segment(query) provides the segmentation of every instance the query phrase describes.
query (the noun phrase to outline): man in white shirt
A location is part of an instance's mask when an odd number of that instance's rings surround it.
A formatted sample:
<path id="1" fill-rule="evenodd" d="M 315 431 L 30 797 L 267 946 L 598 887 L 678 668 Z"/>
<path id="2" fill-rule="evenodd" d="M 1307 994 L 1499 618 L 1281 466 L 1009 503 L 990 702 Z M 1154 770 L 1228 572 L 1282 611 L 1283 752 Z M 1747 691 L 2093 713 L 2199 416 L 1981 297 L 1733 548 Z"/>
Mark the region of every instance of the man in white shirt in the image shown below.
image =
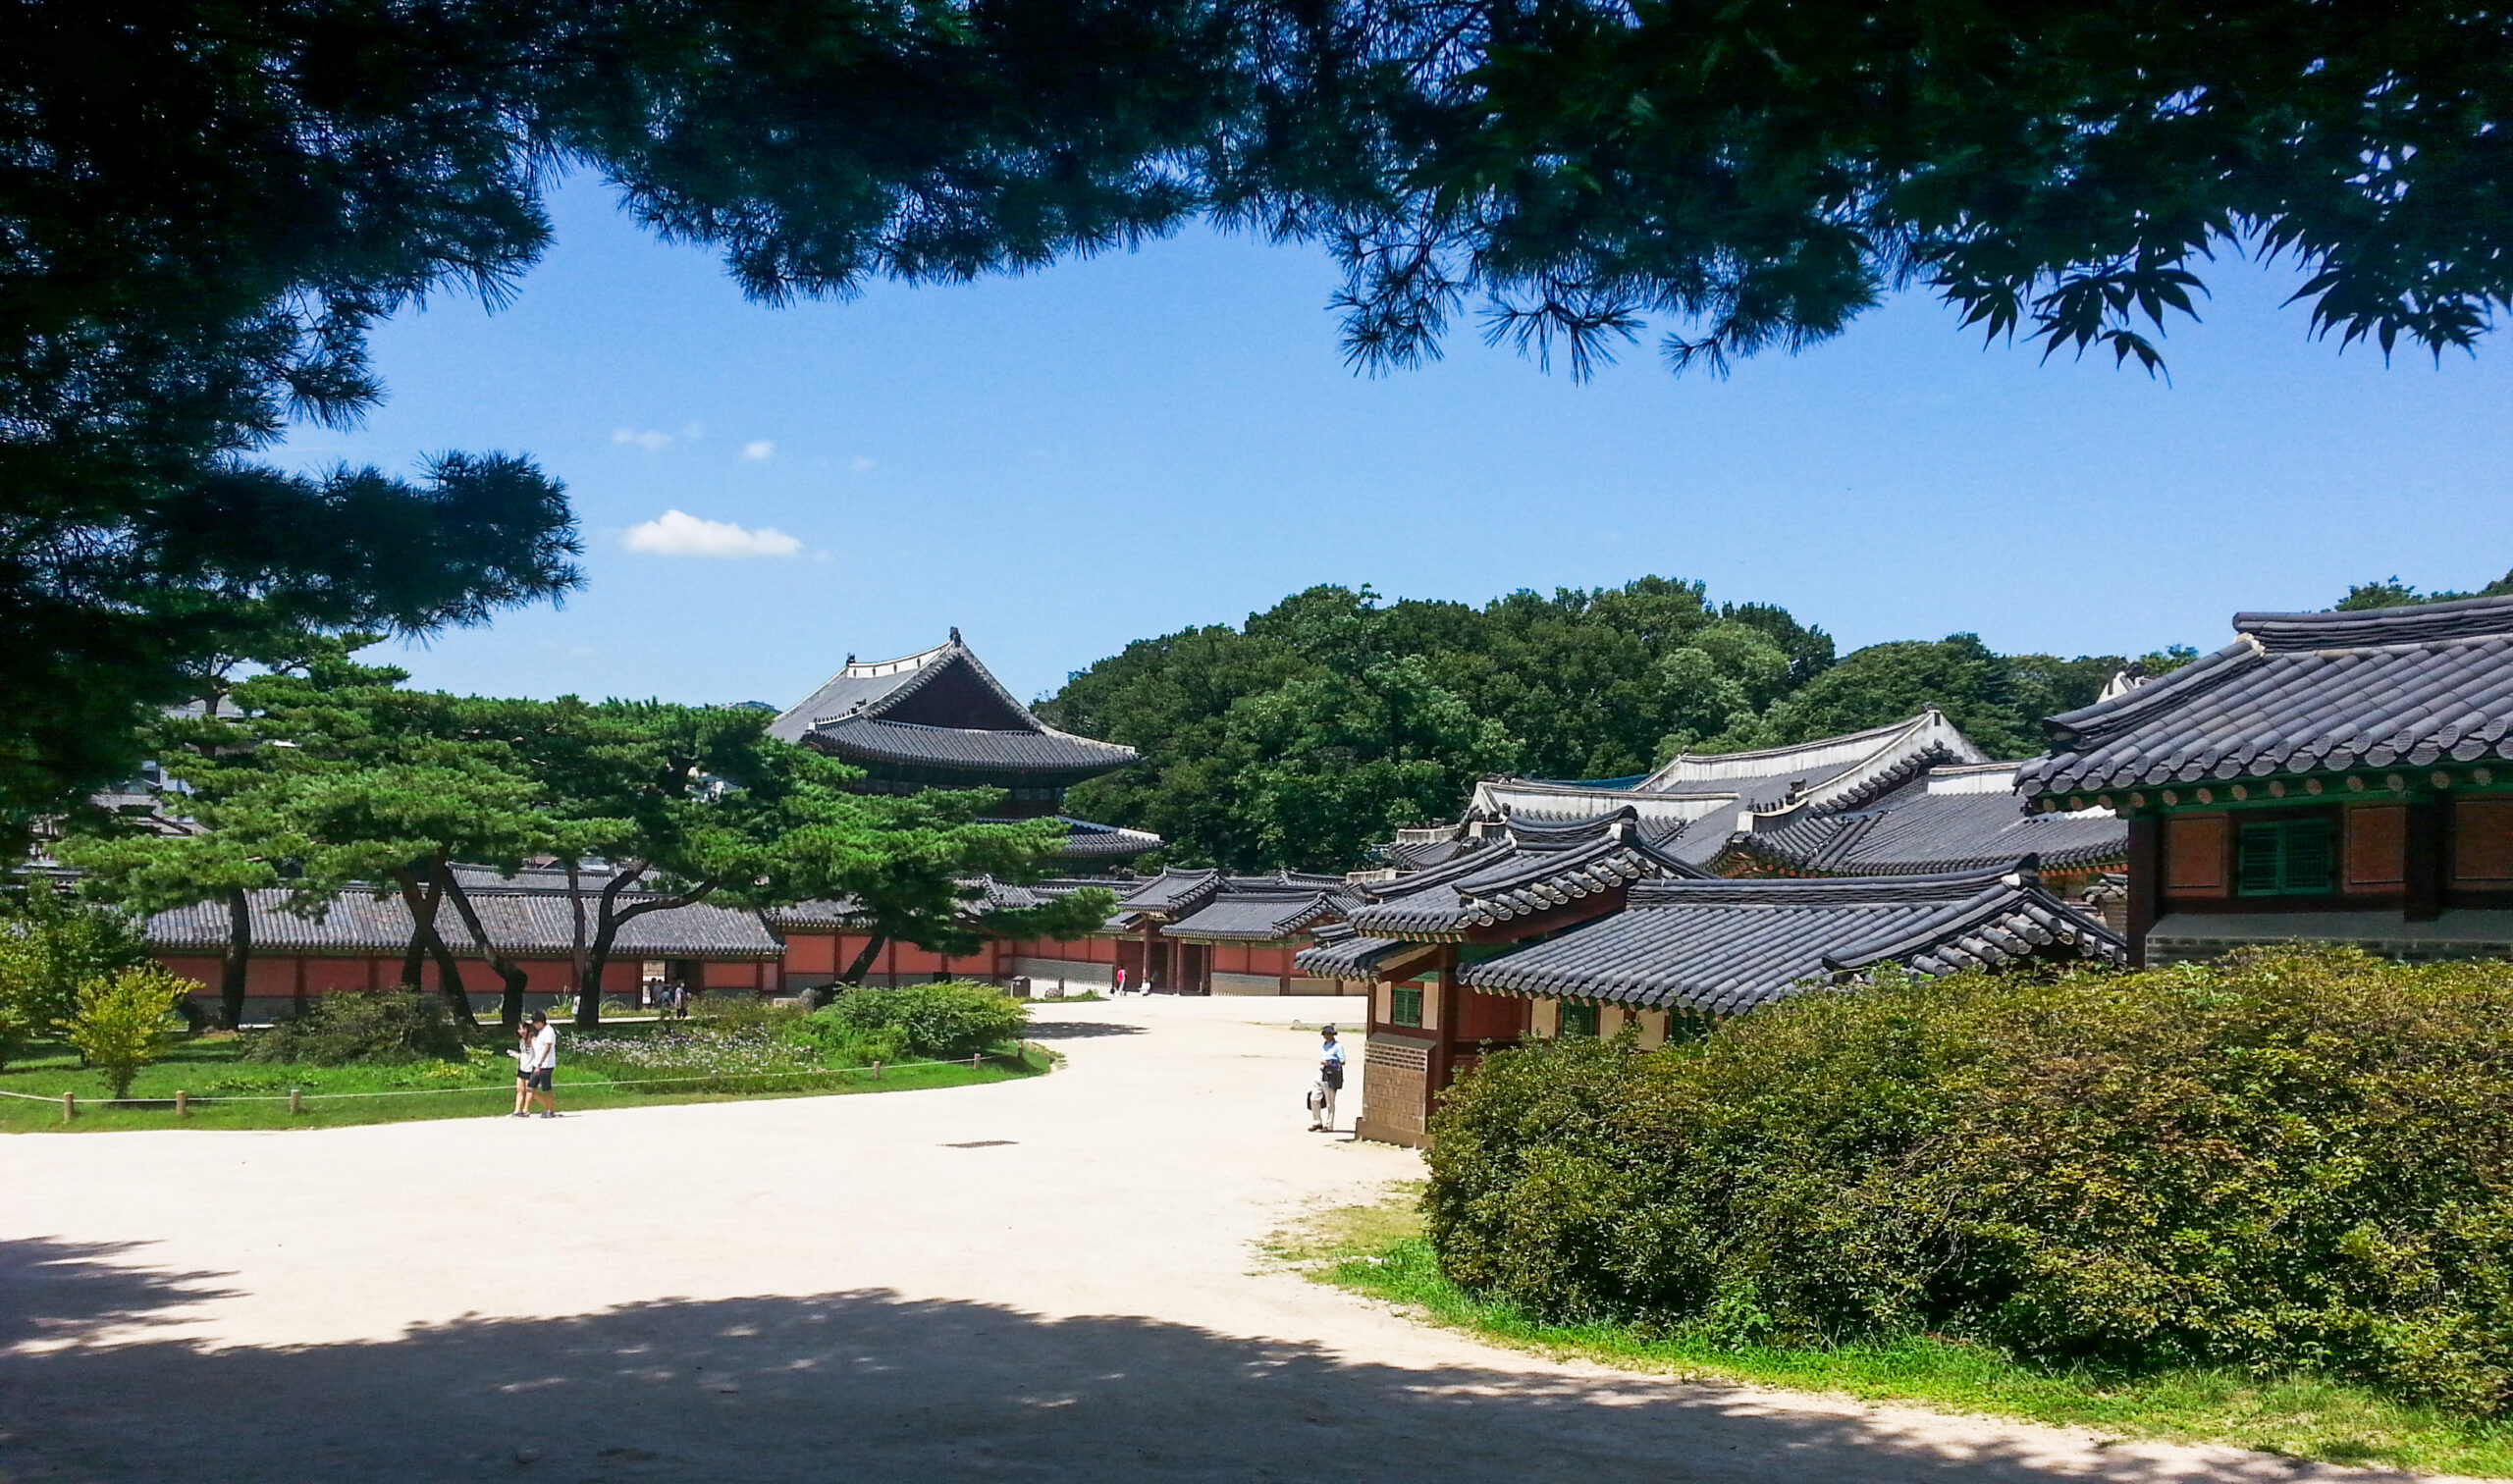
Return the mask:
<path id="1" fill-rule="evenodd" d="M 1318 1080 L 1313 1100 L 1317 1105 L 1312 1114 L 1311 1132 L 1332 1132 L 1335 1122 L 1336 1095 L 1343 1084 L 1346 1056 L 1333 1026 L 1323 1027 Z"/>
<path id="2" fill-rule="evenodd" d="M 545 1013 L 535 1012 L 531 1018 L 532 1029 L 523 1062 L 527 1101 L 537 1098 L 543 1106 L 543 1118 L 556 1118 L 554 1079 L 557 1060 L 557 1032 L 549 1023 Z"/>

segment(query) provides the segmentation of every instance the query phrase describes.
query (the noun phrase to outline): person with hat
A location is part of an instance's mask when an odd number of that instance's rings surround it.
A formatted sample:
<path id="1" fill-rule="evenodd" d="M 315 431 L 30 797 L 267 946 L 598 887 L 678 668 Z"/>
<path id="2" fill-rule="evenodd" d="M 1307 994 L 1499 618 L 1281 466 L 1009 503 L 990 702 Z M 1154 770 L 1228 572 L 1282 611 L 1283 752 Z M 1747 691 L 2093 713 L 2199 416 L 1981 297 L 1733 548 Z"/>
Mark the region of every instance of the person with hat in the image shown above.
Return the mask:
<path id="1" fill-rule="evenodd" d="M 1346 1059 L 1344 1048 L 1338 1040 L 1335 1026 L 1323 1026 L 1318 1077 L 1310 1099 L 1312 1120 L 1310 1132 L 1332 1132 L 1335 1124 L 1336 1095 L 1343 1084 Z"/>

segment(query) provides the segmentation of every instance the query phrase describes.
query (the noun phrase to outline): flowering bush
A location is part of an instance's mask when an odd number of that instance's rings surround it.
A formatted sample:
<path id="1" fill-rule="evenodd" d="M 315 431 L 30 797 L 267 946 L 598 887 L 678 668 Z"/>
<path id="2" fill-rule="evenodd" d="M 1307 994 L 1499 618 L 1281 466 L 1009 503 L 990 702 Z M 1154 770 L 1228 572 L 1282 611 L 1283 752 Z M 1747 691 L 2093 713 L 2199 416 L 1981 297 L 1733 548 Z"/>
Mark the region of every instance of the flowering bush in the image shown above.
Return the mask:
<path id="1" fill-rule="evenodd" d="M 586 1035 L 562 1039 L 561 1052 L 619 1078 L 685 1076 L 736 1076 L 815 1070 L 824 1064 L 817 1048 L 784 1038 L 775 1029 L 765 1025 L 723 1027 L 692 1023 L 664 1026 L 646 1035 Z"/>

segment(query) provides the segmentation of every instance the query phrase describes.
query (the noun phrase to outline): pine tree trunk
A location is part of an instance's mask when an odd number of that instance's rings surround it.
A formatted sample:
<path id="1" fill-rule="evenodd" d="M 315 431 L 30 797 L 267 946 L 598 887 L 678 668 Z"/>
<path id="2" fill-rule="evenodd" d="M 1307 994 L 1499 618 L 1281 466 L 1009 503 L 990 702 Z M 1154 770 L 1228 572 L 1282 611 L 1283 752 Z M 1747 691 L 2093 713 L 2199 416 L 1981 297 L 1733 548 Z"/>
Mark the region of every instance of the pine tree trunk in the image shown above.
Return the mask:
<path id="1" fill-rule="evenodd" d="M 587 973 L 589 962 L 586 919 L 581 880 L 581 863 L 571 856 L 565 864 L 572 922 L 571 952 L 571 968 L 578 996 L 583 994 L 588 983 Z M 590 981 L 599 993 L 599 979 Z"/>
<path id="2" fill-rule="evenodd" d="M 229 938 L 222 958 L 220 1027 L 232 1033 L 241 1027 L 247 987 L 247 975 L 251 946 L 251 930 L 248 893 L 241 887 L 230 892 L 228 898 L 230 925 Z"/>
<path id="3" fill-rule="evenodd" d="M 841 979 L 841 982 L 851 987 L 859 987 L 887 940 L 885 935 L 877 933 L 870 937 L 864 949 L 856 956 Z"/>
<path id="4" fill-rule="evenodd" d="M 450 867 L 440 863 L 438 870 L 446 897 L 452 901 L 466 929 L 481 947 L 492 969 L 501 979 L 503 986 L 500 1013 L 501 1023 L 510 1031 L 521 1024 L 528 981 L 527 974 L 493 944 L 466 891 Z"/>
<path id="5" fill-rule="evenodd" d="M 403 964 L 404 982 L 413 990 L 420 988 L 422 961 L 432 959 L 438 967 L 441 994 L 445 997 L 450 1014 L 459 1026 L 475 1031 L 479 1028 L 463 985 L 460 967 L 435 928 L 435 922 L 449 869 L 441 859 L 430 864 L 428 888 L 422 894 L 406 870 L 393 874 L 413 921 L 413 936 Z"/>

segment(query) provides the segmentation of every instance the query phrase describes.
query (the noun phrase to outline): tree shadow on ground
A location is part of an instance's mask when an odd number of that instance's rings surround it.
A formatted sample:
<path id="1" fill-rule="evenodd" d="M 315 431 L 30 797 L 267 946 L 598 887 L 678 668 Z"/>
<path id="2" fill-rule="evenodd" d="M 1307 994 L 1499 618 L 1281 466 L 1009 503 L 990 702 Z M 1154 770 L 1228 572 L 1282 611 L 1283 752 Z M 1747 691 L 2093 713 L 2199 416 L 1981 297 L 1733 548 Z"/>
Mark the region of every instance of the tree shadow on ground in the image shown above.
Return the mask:
<path id="1" fill-rule="evenodd" d="M 1022 1033 L 1022 1038 L 1035 1041 L 1090 1038 L 1143 1034 L 1147 1029 L 1141 1026 L 1093 1021 L 1048 1021 L 1030 1023 Z"/>
<path id="2" fill-rule="evenodd" d="M 1042 1318 L 1005 1307 L 867 1291 L 806 1297 L 657 1301 L 570 1319 L 464 1317 L 385 1342 L 214 1349 L 146 1333 L 150 1313 L 211 1296 L 200 1275 L 144 1274 L 102 1259 L 131 1253 L 17 1242 L 9 1271 L 42 1276 L 0 1286 L 8 1333 L 83 1344 L 0 1351 L 0 1480 L 248 1482 L 471 1480 L 932 1481 L 955 1479 L 1322 1481 L 1915 1480 L 2016 1481 L 2051 1477 L 2027 1445 L 1979 1432 L 1952 1445 L 1850 1407 L 1795 1409 L 1747 1391 L 1661 1384 L 1638 1378 L 1353 1363 L 1312 1345 L 1242 1338 L 1138 1317 Z M 2188 1475 L 2122 1448 L 2068 1477 L 2154 1482 Z M 2243 1455 L 2212 1478 L 2288 1480 L 2321 1472 Z"/>

